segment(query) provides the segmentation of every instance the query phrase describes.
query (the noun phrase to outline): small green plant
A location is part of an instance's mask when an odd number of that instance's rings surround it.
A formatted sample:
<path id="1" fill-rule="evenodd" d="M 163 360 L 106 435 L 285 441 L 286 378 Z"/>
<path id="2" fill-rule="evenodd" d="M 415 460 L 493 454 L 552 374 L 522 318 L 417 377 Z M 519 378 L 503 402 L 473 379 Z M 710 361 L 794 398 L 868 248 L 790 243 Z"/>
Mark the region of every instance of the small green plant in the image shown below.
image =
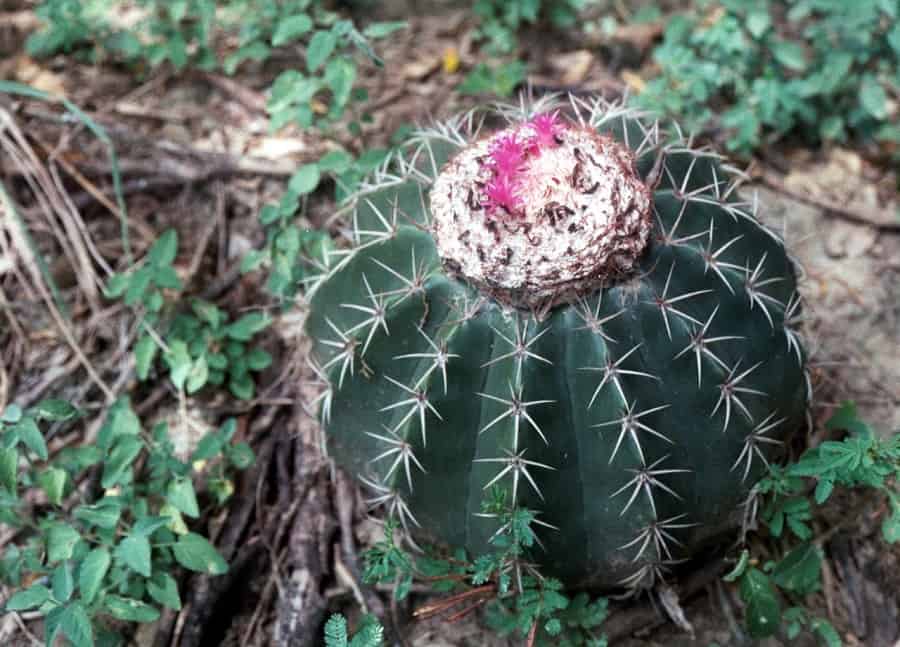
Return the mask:
<path id="1" fill-rule="evenodd" d="M 472 11 L 481 19 L 477 35 L 488 42 L 489 54 L 510 54 L 517 48 L 517 32 L 526 24 L 534 25 L 541 20 L 545 20 L 554 27 L 560 29 L 570 29 L 576 25 L 579 11 L 589 4 L 591 0 L 475 0 Z"/>
<path id="2" fill-rule="evenodd" d="M 233 321 L 217 306 L 199 299 L 193 299 L 189 311 L 177 311 L 183 306 L 178 298 L 166 298 L 167 293 L 177 296 L 183 285 L 173 265 L 177 256 L 178 240 L 176 232 L 170 229 L 163 233 L 151 247 L 142 263 L 124 272 L 115 274 L 110 278 L 105 293 L 108 298 L 118 298 L 138 311 L 142 332 L 134 346 L 136 373 L 140 380 L 148 380 L 160 350 L 171 381 L 176 389 L 190 395 L 209 385 L 227 385 L 232 394 L 241 399 L 251 399 L 256 391 L 251 373 L 260 371 L 271 365 L 272 357 L 262 349 L 248 346 L 255 336 L 269 325 L 270 319 L 266 314 L 258 312 L 247 313 Z"/>
<path id="3" fill-rule="evenodd" d="M 37 56 L 48 56 L 58 52 L 76 52 L 95 60 L 105 57 L 154 67 L 167 62 L 179 70 L 191 66 L 211 70 L 220 68 L 230 75 L 246 60 L 265 61 L 277 51 L 287 51 L 298 46 L 305 47 L 304 70 L 286 70 L 277 77 L 270 92 L 269 109 L 273 130 L 292 122 L 304 127 L 335 122 L 342 116 L 353 96 L 353 88 L 357 73 L 356 51 L 378 64 L 382 64 L 368 41 L 382 38 L 405 26 L 402 22 L 372 23 L 360 31 L 352 22 L 329 10 L 322 0 L 146 0 L 139 0 L 134 8 L 139 18 L 127 27 L 120 26 L 112 17 L 129 7 L 132 3 L 97 0 L 43 0 L 35 12 L 44 20 L 44 28 L 33 34 L 28 42 L 28 51 Z M 223 44 L 227 37 L 236 37 L 238 47 L 229 53 Z"/>
<path id="4" fill-rule="evenodd" d="M 27 410 L 11 405 L 0 415 L 0 523 L 16 531 L 0 558 L 0 580 L 15 591 L 4 605 L 6 612 L 38 611 L 44 619 L 46 645 L 52 645 L 62 635 L 75 647 L 122 644 L 121 621 L 143 623 L 157 620 L 160 608 L 181 609 L 178 581 L 182 568 L 214 576 L 227 571 L 226 562 L 206 538 L 188 528 L 189 520 L 200 517 L 202 499 L 196 487 L 201 478 L 218 487 L 213 496 L 221 504 L 232 489 L 228 474 L 233 469 L 247 467 L 254 459 L 249 446 L 231 442 L 237 426 L 233 419 L 206 435 L 188 458 L 177 456 L 166 423 L 156 423 L 148 432 L 124 396 L 110 407 L 95 442 L 66 448 L 51 456 L 46 440 L 56 428 L 76 421 L 80 412 L 64 400 L 46 400 Z M 85 489 L 75 484 L 95 479 L 96 483 Z"/>
<path id="5" fill-rule="evenodd" d="M 777 559 L 759 559 L 747 549 L 742 551 L 733 570 L 724 578 L 728 581 L 738 581 L 742 598 L 746 605 L 746 622 L 751 635 L 762 638 L 783 629 L 792 640 L 804 627 L 814 632 L 830 647 L 842 644 L 839 635 L 827 620 L 812 616 L 802 603 L 804 597 L 822 588 L 821 575 L 822 549 L 815 539 L 809 523 L 813 516 L 814 507 L 825 503 L 837 487 L 850 488 L 866 487 L 881 492 L 887 497 L 890 512 L 882 523 L 882 535 L 888 543 L 900 542 L 900 492 L 897 487 L 900 476 L 900 433 L 888 438 L 879 437 L 869 426 L 859 419 L 855 406 L 848 404 L 837 411 L 825 426 L 830 430 L 847 430 L 848 436 L 840 441 L 828 441 L 806 452 L 795 462 L 783 467 L 771 466 L 769 475 L 760 481 L 756 489 L 764 535 L 779 542 L 776 548 Z M 816 482 L 810 495 L 809 480 Z M 783 600 L 789 600 L 789 606 L 783 609 Z"/>
<path id="6" fill-rule="evenodd" d="M 303 165 L 292 176 L 285 191 L 277 202 L 267 204 L 259 211 L 259 220 L 266 234 L 266 241 L 260 249 L 251 250 L 242 260 L 241 269 L 245 273 L 264 268 L 268 270 L 266 287 L 270 294 L 287 302 L 291 301 L 304 286 L 317 280 L 331 269 L 341 254 L 328 232 L 299 226 L 298 219 L 307 198 L 320 184 L 323 177 L 333 178 L 335 203 L 341 204 L 358 189 L 363 178 L 390 162 L 394 149 L 373 148 L 363 151 L 357 158 L 343 150 L 330 151 L 317 161 Z M 409 134 L 409 127 L 401 126 L 390 140 L 393 145 Z"/>
<path id="7" fill-rule="evenodd" d="M 325 624 L 325 647 L 381 647 L 383 643 L 383 628 L 374 616 L 367 614 L 362 617 L 359 627 L 353 637 L 349 636 L 346 619 L 341 614 L 333 614 Z"/>
<path id="8" fill-rule="evenodd" d="M 195 298 L 192 303 L 190 312 L 176 315 L 167 334 L 167 343 L 169 350 L 164 357 L 176 388 L 181 388 L 182 382 L 187 394 L 194 393 L 208 384 L 221 385 L 226 383 L 232 394 L 240 399 L 249 400 L 254 396 L 255 386 L 251 373 L 261 371 L 272 363 L 271 355 L 260 348 L 248 348 L 247 344 L 259 332 L 269 325 L 269 316 L 253 311 L 232 322 L 224 312 L 213 304 Z"/>
<path id="9" fill-rule="evenodd" d="M 480 63 L 470 71 L 460 84 L 457 89 L 462 95 L 495 95 L 503 97 L 510 96 L 515 90 L 526 78 L 526 66 L 522 61 L 514 60 L 505 63 L 501 63 L 493 66 L 486 63 Z"/>
<path id="10" fill-rule="evenodd" d="M 543 577 L 527 559 L 527 554 L 538 542 L 533 526 L 543 524 L 534 511 L 513 505 L 510 492 L 495 485 L 482 505 L 482 516 L 498 520 L 499 528 L 490 541 L 491 550 L 472 558 L 461 548 L 449 556 L 437 549 L 429 549 L 424 555 L 409 553 L 396 541 L 397 523 L 390 519 L 385 526 L 386 537 L 365 553 L 365 579 L 369 582 L 390 582 L 395 584 L 394 594 L 397 599 L 406 598 L 415 579 L 427 583 L 432 590 L 450 594 L 444 600 L 419 611 L 417 615 L 426 616 L 446 613 L 462 605 L 453 617 L 459 617 L 485 604 L 487 608 L 487 623 L 499 634 L 529 637 L 533 645 L 562 645 L 566 647 L 602 647 L 607 643 L 598 631 L 607 614 L 607 601 L 603 598 L 592 600 L 582 593 L 570 598 L 562 590 L 562 583 L 553 578 Z"/>
<path id="11" fill-rule="evenodd" d="M 661 71 L 636 98 L 640 105 L 680 119 L 688 129 L 700 131 L 710 127 L 724 130 L 730 149 L 746 152 L 791 133 L 813 142 L 863 139 L 900 140 L 896 109 L 887 98 L 900 88 L 900 26 L 896 1 L 868 0 L 846 3 L 823 0 L 727 0 L 720 2 L 697 2 L 697 9 L 669 19 L 663 43 L 653 53 Z"/>
<path id="12" fill-rule="evenodd" d="M 516 54 L 518 47 L 518 32 L 526 25 L 533 25 L 542 21 L 557 29 L 570 29 L 577 24 L 578 12 L 589 4 L 591 0 L 475 0 L 472 8 L 479 21 L 476 38 L 484 42 L 486 51 L 491 56 Z M 510 96 L 526 77 L 526 66 L 523 61 L 514 59 L 494 64 L 480 63 L 469 72 L 458 87 L 459 93 L 470 95 L 494 95 L 504 97 Z"/>

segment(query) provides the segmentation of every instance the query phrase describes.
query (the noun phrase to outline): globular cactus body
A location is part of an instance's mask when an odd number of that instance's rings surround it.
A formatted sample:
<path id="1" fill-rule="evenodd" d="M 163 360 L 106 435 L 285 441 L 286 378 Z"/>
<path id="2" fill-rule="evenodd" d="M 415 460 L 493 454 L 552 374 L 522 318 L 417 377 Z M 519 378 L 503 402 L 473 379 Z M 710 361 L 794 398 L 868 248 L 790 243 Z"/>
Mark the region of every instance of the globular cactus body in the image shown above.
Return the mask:
<path id="1" fill-rule="evenodd" d="M 802 349 L 793 326 L 799 310 L 795 272 L 781 241 L 757 222 L 752 204 L 740 202 L 729 175 L 716 156 L 660 140 L 660 130 L 613 106 L 572 102 L 575 117 L 567 118 L 538 107 L 499 134 L 478 137 L 470 119 L 421 133 L 394 175 L 385 171 L 355 200 L 353 247 L 335 258 L 313 288 L 307 325 L 319 374 L 327 385 L 320 402 L 331 454 L 370 486 L 373 502 L 382 503 L 413 532 L 479 553 L 497 529 L 497 520 L 478 515 L 488 487 L 496 483 L 509 489 L 514 504 L 538 511 L 540 548 L 530 557 L 570 585 L 646 586 L 735 520 L 738 507 L 787 433 L 802 423 L 808 399 Z"/>

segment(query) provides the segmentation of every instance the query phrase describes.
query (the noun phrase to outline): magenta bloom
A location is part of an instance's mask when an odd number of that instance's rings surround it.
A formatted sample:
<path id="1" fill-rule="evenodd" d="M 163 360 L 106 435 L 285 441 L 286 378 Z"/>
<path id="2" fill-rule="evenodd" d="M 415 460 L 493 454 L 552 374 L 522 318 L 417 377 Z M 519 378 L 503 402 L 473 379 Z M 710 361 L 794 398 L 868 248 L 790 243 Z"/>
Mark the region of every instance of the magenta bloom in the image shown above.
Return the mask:
<path id="1" fill-rule="evenodd" d="M 534 138 L 532 145 L 537 147 L 538 149 L 557 146 L 556 137 L 563 130 L 563 125 L 559 119 L 559 112 L 555 111 L 552 113 L 545 113 L 536 115 L 530 120 L 530 124 L 534 132 Z"/>
<path id="2" fill-rule="evenodd" d="M 486 186 L 487 206 L 488 212 L 495 212 L 502 209 L 511 214 L 516 212 L 521 206 L 521 202 L 517 192 L 516 187 L 512 178 L 508 176 L 504 176 L 497 174 Z"/>
<path id="3" fill-rule="evenodd" d="M 497 176 L 510 178 L 517 173 L 524 161 L 526 153 L 525 148 L 522 143 L 519 142 L 514 135 L 511 134 L 500 137 L 497 141 L 493 143 L 490 163 L 494 171 Z"/>

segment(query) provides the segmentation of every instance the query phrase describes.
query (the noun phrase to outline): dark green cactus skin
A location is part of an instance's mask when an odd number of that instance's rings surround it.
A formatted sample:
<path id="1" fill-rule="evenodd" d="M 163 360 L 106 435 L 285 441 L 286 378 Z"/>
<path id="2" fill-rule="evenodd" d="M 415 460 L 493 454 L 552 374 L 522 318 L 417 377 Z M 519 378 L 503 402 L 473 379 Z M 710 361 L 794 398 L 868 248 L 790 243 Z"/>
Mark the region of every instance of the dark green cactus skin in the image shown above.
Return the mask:
<path id="1" fill-rule="evenodd" d="M 556 528 L 537 528 L 543 546 L 530 557 L 569 586 L 647 586 L 677 561 L 691 555 L 706 538 L 733 524 L 739 507 L 786 435 L 802 425 L 808 400 L 803 354 L 791 325 L 797 305 L 795 270 L 780 240 L 756 221 L 751 208 L 727 191 L 729 176 L 715 157 L 676 147 L 660 159 L 658 146 L 647 147 L 640 124 L 622 119 L 604 130 L 634 148 L 645 141 L 636 165 L 645 179 L 658 159 L 665 160 L 654 195 L 655 232 L 635 276 L 591 294 L 584 302 L 559 306 L 544 315 L 506 309 L 444 273 L 427 228 L 428 180 L 458 148 L 442 138 L 424 139 L 418 152 L 429 170 L 360 195 L 354 219 L 358 246 L 314 290 L 306 326 L 314 344 L 314 356 L 331 383 L 325 426 L 330 452 L 341 466 L 379 486 L 375 499 L 393 505 L 411 531 L 480 553 L 497 527 L 496 520 L 477 516 L 488 484 L 509 467 L 497 483 L 515 491 L 515 503 L 540 512 L 538 519 Z M 496 462 L 515 454 L 532 463 Z M 515 400 L 527 403 L 517 421 Z M 435 349 L 449 354 L 444 364 Z"/>

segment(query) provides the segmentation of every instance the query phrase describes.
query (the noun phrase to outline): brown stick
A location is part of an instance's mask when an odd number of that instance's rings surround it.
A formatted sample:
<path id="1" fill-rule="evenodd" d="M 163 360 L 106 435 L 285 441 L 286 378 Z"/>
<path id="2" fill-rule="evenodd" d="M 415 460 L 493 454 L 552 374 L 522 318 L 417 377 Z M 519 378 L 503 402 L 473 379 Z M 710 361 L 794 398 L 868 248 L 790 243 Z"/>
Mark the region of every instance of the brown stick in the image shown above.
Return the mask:
<path id="1" fill-rule="evenodd" d="M 832 215 L 854 223 L 867 225 L 882 231 L 900 231 L 900 219 L 896 218 L 892 221 L 888 219 L 877 219 L 867 213 L 848 208 L 814 196 L 788 188 L 779 176 L 762 168 L 758 173 L 758 178 L 762 184 L 777 192 L 809 205 L 823 210 Z"/>
<path id="2" fill-rule="evenodd" d="M 446 611 L 450 608 L 473 597 L 485 596 L 492 597 L 496 594 L 496 584 L 492 583 L 473 588 L 468 590 L 420 607 L 413 612 L 413 616 L 419 620 L 423 620 L 440 614 Z"/>

